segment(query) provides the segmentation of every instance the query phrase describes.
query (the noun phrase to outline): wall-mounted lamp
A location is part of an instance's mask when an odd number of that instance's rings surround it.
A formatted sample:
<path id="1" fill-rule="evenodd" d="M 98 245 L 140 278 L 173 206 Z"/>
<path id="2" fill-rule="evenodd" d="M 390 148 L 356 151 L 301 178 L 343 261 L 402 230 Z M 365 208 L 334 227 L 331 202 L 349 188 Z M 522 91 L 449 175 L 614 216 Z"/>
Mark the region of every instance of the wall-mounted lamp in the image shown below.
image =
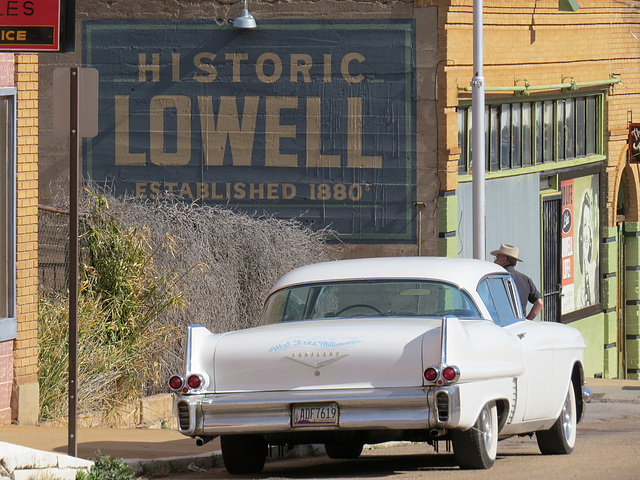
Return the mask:
<path id="1" fill-rule="evenodd" d="M 572 12 L 576 12 L 580 7 L 578 3 L 574 0 L 559 0 L 558 5 L 558 7 L 559 11 Z"/>
<path id="2" fill-rule="evenodd" d="M 244 7 L 241 16 L 236 18 L 233 22 L 233 26 L 237 28 L 247 29 L 256 28 L 256 22 L 254 18 L 248 11 L 247 4 L 247 0 L 244 0 Z"/>

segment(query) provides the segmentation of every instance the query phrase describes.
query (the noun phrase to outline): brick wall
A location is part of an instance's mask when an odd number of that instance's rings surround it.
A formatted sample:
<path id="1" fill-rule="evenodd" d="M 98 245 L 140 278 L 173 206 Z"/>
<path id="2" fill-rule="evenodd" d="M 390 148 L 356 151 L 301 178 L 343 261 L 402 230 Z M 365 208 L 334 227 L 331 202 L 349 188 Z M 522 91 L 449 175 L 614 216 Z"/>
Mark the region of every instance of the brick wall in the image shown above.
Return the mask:
<path id="1" fill-rule="evenodd" d="M 11 423 L 11 410 L 10 406 L 12 381 L 13 377 L 13 341 L 6 341 L 4 342 L 0 342 L 0 425 L 6 425 Z"/>
<path id="2" fill-rule="evenodd" d="M 38 54 L 20 54 L 16 55 L 15 70 L 16 85 L 18 90 L 17 107 L 17 300 L 18 334 L 15 344 L 14 361 L 13 418 L 23 424 L 33 424 L 38 420 L 37 373 L 38 347 L 37 342 L 37 300 L 38 278 L 37 252 L 38 244 L 38 67 Z"/>

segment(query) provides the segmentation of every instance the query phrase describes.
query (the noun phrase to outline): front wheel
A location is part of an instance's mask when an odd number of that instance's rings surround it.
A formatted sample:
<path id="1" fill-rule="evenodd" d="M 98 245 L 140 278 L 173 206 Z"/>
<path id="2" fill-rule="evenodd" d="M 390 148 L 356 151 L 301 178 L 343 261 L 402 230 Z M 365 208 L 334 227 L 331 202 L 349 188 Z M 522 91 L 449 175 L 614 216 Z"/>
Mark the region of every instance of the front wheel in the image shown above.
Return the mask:
<path id="1" fill-rule="evenodd" d="M 559 416 L 550 430 L 535 432 L 538 445 L 542 454 L 549 455 L 559 455 L 572 453 L 576 440 L 577 414 L 575 391 L 572 381 L 570 382 L 568 392 Z"/>
<path id="2" fill-rule="evenodd" d="M 494 402 L 490 402 L 483 407 L 474 425 L 471 429 L 464 431 L 452 431 L 452 439 L 455 458 L 459 466 L 463 469 L 489 469 L 494 464 L 497 454 L 498 432 L 498 425 L 497 408 Z"/>
<path id="3" fill-rule="evenodd" d="M 263 438 L 250 435 L 223 435 L 220 439 L 224 466 L 230 474 L 253 474 L 262 472 L 266 460 L 267 452 L 267 443 Z"/>

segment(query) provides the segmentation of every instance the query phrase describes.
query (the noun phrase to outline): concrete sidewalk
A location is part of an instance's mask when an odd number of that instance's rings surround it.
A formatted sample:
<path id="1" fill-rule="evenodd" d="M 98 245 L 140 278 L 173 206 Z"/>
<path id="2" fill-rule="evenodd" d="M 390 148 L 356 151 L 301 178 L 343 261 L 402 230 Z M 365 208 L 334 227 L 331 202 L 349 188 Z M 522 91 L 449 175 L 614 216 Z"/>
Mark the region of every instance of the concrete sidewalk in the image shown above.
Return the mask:
<path id="1" fill-rule="evenodd" d="M 640 403 L 640 380 L 634 380 L 600 379 L 587 379 L 587 386 L 593 393 L 592 397 L 589 401 L 600 403 Z"/>
<path id="2" fill-rule="evenodd" d="M 201 468 L 209 468 L 215 465 L 221 452 L 218 438 L 202 447 L 196 446 L 195 441 L 173 430 L 139 428 L 79 428 L 77 434 L 77 457 L 68 457 L 68 427 L 8 425 L 0 428 L 0 480 L 8 479 L 17 480 L 33 478 L 38 479 L 34 474 L 34 469 L 39 468 L 44 478 L 47 473 L 62 480 L 75 479 L 74 469 L 89 468 L 93 462 L 86 462 L 101 455 L 124 459 L 137 472 L 159 472 L 172 469 L 184 469 L 191 465 Z M 7 470 L 15 476 L 3 476 L 3 466 Z M 64 468 L 56 466 L 64 464 Z"/>
<path id="3" fill-rule="evenodd" d="M 9 425 L 0 428 L 0 480 L 9 479 L 17 480 L 34 478 L 34 466 L 41 460 L 40 469 L 45 473 L 48 465 L 57 462 L 68 469 L 87 468 L 85 460 L 94 458 L 100 454 L 116 458 L 122 458 L 138 472 L 145 472 L 149 477 L 154 472 L 169 468 L 185 468 L 190 465 L 196 468 L 208 468 L 221 463 L 219 456 L 220 447 L 218 438 L 202 447 L 197 447 L 194 440 L 172 430 L 141 428 L 134 429 L 120 428 L 79 428 L 77 437 L 78 458 L 66 456 L 68 449 L 68 427 L 42 427 Z M 587 386 L 593 392 L 590 402 L 611 403 L 640 403 L 640 381 L 624 380 L 588 379 Z M 30 471 L 30 476 L 20 476 L 20 470 Z M 7 464 L 14 466 L 13 470 L 7 475 Z M 62 479 L 75 477 L 57 476 Z M 26 460 L 21 465 L 19 458 Z"/>

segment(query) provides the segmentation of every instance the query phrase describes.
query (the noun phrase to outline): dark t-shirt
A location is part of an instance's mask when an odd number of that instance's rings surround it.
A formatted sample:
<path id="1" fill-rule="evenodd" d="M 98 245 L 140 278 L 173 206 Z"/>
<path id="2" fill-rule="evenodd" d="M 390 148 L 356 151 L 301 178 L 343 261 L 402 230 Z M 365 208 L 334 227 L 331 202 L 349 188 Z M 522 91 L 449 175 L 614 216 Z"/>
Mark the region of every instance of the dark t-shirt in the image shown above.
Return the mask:
<path id="1" fill-rule="evenodd" d="M 522 305 L 523 314 L 527 316 L 527 302 L 535 303 L 538 299 L 543 298 L 532 280 L 526 275 L 518 271 L 512 266 L 504 267 L 511 275 L 514 279 Z"/>

